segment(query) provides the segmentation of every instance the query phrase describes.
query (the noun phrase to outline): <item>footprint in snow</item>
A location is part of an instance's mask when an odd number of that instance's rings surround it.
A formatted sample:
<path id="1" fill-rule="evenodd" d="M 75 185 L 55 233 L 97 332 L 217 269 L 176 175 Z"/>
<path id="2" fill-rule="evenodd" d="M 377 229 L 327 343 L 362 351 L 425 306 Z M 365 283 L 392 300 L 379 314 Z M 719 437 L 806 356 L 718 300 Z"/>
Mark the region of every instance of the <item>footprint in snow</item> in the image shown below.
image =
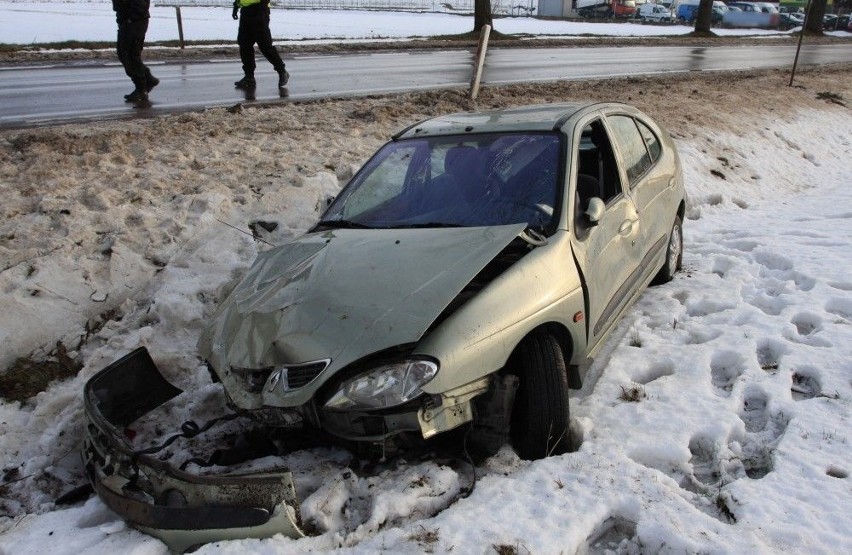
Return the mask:
<path id="1" fill-rule="evenodd" d="M 579 555 L 602 555 L 611 553 L 640 552 L 641 545 L 637 535 L 637 523 L 631 520 L 617 515 L 612 515 L 602 521 L 587 538 L 585 544 L 578 547 L 575 553 Z"/>
<path id="2" fill-rule="evenodd" d="M 759 244 L 757 241 L 750 239 L 739 239 L 735 240 L 724 241 L 724 245 L 732 249 L 742 252 L 746 253 L 751 252 L 759 246 Z"/>
<path id="3" fill-rule="evenodd" d="M 742 374 L 746 364 L 744 357 L 740 353 L 733 351 L 719 351 L 713 355 L 711 362 L 711 380 L 716 389 L 718 394 L 725 397 L 729 396 L 735 382 Z"/>
<path id="4" fill-rule="evenodd" d="M 833 288 L 842 291 L 852 291 L 852 283 L 848 282 L 828 282 L 828 285 Z"/>
<path id="5" fill-rule="evenodd" d="M 762 431 L 766 427 L 768 420 L 767 406 L 768 402 L 768 397 L 764 391 L 753 387 L 751 390 L 746 393 L 739 416 L 745 425 L 746 431 L 752 433 Z"/>
<path id="6" fill-rule="evenodd" d="M 789 423 L 789 419 L 784 413 L 780 412 L 768 418 L 761 431 L 746 434 L 742 442 L 732 442 L 729 446 L 733 452 L 738 453 L 744 474 L 749 478 L 755 480 L 761 479 L 771 472 L 773 468 L 772 454 L 783 436 Z"/>
<path id="7" fill-rule="evenodd" d="M 793 342 L 808 345 L 814 347 L 833 347 L 832 343 L 826 339 L 817 335 L 822 329 L 823 318 L 813 313 L 805 312 L 797 313 L 790 322 L 795 326 L 795 334 L 789 329 L 784 329 L 784 334 L 785 338 Z"/>
<path id="8" fill-rule="evenodd" d="M 673 375 L 675 371 L 673 363 L 670 361 L 665 361 L 656 363 L 644 371 L 639 373 L 634 380 L 637 383 L 641 385 L 646 385 L 663 377 Z"/>
<path id="9" fill-rule="evenodd" d="M 703 436 L 694 436 L 690 441 L 688 446 L 691 456 L 689 463 L 692 469 L 692 474 L 686 477 L 685 481 L 681 486 L 689 491 L 696 493 L 704 493 L 709 486 L 715 486 L 719 484 L 721 480 L 721 474 L 714 461 L 714 452 L 713 443 L 710 439 Z"/>
<path id="10" fill-rule="evenodd" d="M 690 331 L 685 341 L 685 344 L 690 345 L 698 345 L 707 343 L 721 336 L 723 332 L 716 329 L 708 329 L 704 329 L 694 330 Z"/>
<path id="11" fill-rule="evenodd" d="M 811 399 L 818 395 L 821 391 L 821 384 L 818 377 L 819 373 L 814 369 L 806 367 L 802 367 L 795 370 L 791 377 L 791 390 L 792 398 L 796 401 Z"/>
<path id="12" fill-rule="evenodd" d="M 786 348 L 781 342 L 771 339 L 767 339 L 759 343 L 756 354 L 760 368 L 770 373 L 774 373 L 778 371 L 782 354 L 786 353 Z"/>
<path id="13" fill-rule="evenodd" d="M 852 299 L 841 297 L 835 297 L 828 300 L 825 306 L 825 310 L 830 313 L 846 320 L 852 320 Z"/>
<path id="14" fill-rule="evenodd" d="M 714 261 L 712 273 L 724 279 L 728 273 L 735 264 L 734 260 L 729 257 L 717 257 Z"/>

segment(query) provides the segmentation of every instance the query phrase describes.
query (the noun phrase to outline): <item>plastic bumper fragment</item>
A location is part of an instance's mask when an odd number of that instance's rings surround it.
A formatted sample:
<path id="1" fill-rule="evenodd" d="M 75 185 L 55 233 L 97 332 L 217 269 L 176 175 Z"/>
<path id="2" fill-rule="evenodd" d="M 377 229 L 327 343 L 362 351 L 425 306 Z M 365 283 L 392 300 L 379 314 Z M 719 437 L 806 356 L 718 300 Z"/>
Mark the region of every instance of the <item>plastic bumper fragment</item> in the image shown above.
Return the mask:
<path id="1" fill-rule="evenodd" d="M 136 453 L 124 433 L 125 426 L 182 393 L 162 376 L 145 348 L 141 347 L 106 368 L 91 378 L 85 386 L 84 399 L 87 422 L 82 456 L 88 477 L 97 493 L 107 505 L 133 526 L 164 541 L 172 551 L 181 552 L 200 544 L 227 539 L 267 537 L 278 533 L 294 538 L 302 537 L 297 499 L 290 471 L 202 476 L 188 473 L 146 454 Z"/>

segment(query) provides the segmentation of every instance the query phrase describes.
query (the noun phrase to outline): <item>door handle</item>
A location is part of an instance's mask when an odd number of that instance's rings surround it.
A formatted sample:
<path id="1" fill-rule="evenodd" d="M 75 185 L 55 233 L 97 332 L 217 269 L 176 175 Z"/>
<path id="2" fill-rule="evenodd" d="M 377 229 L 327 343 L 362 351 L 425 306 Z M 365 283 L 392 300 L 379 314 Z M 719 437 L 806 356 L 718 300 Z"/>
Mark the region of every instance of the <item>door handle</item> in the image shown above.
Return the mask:
<path id="1" fill-rule="evenodd" d="M 629 234 L 632 230 L 634 222 L 630 220 L 625 220 L 621 225 L 619 229 L 619 234 L 625 236 Z"/>

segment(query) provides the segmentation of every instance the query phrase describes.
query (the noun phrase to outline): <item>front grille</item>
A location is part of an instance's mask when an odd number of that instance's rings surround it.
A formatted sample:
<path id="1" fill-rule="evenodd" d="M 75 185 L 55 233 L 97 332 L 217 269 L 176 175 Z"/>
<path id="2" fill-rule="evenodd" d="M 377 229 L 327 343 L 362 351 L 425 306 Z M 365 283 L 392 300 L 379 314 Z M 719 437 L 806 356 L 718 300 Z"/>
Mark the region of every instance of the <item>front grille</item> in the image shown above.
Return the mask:
<path id="1" fill-rule="evenodd" d="M 251 393 L 261 393 L 265 384 L 269 383 L 269 392 L 274 390 L 287 391 L 302 388 L 310 383 L 320 375 L 329 364 L 329 359 L 311 362 L 277 367 L 270 366 L 256 369 L 232 367 L 232 372 L 239 379 L 246 390 Z"/>
<path id="2" fill-rule="evenodd" d="M 287 378 L 287 384 L 289 389 L 295 389 L 303 387 L 308 384 L 321 374 L 323 370 L 327 367 L 329 361 L 324 360 L 297 366 L 292 366 L 288 367 Z"/>

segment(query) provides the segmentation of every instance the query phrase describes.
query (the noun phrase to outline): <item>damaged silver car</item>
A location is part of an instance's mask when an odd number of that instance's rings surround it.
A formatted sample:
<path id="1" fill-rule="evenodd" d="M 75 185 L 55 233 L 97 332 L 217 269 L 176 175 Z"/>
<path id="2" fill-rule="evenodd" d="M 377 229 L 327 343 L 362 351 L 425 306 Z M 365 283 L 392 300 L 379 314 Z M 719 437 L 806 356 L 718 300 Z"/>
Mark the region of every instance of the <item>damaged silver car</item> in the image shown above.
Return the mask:
<path id="1" fill-rule="evenodd" d="M 679 157 L 668 133 L 635 107 L 612 102 L 531 106 L 492 112 L 448 115 L 421 122 L 397 134 L 370 159 L 330 205 L 314 228 L 299 238 L 263 252 L 219 308 L 198 342 L 198 350 L 224 388 L 229 406 L 269 427 L 316 430 L 352 444 L 392 446 L 468 427 L 470 440 L 485 454 L 508 442 L 528 460 L 566 452 L 570 448 L 569 389 L 581 387 L 586 368 L 629 306 L 652 281 L 667 282 L 681 266 L 685 195 Z M 242 495 L 222 491 L 235 483 L 198 485 L 199 479 L 130 453 L 126 438 L 114 438 L 121 426 L 176 395 L 165 380 L 151 388 L 156 367 L 146 359 L 133 386 L 116 375 L 134 375 L 121 360 L 94 378 L 86 390 L 90 423 L 86 454 L 90 477 L 112 507 L 136 525 L 180 547 L 224 537 L 269 535 L 269 529 L 295 536 L 300 535 L 296 500 L 289 475 L 271 477 L 276 486 L 258 486 L 270 476 L 243 477 Z M 185 526 L 207 510 L 234 516 L 240 506 L 257 510 L 257 521 L 225 516 L 206 531 Z M 129 497 L 160 517 L 140 523 L 128 514 Z M 182 510 L 180 526 L 163 515 Z M 153 400 L 142 392 L 156 390 Z"/>

